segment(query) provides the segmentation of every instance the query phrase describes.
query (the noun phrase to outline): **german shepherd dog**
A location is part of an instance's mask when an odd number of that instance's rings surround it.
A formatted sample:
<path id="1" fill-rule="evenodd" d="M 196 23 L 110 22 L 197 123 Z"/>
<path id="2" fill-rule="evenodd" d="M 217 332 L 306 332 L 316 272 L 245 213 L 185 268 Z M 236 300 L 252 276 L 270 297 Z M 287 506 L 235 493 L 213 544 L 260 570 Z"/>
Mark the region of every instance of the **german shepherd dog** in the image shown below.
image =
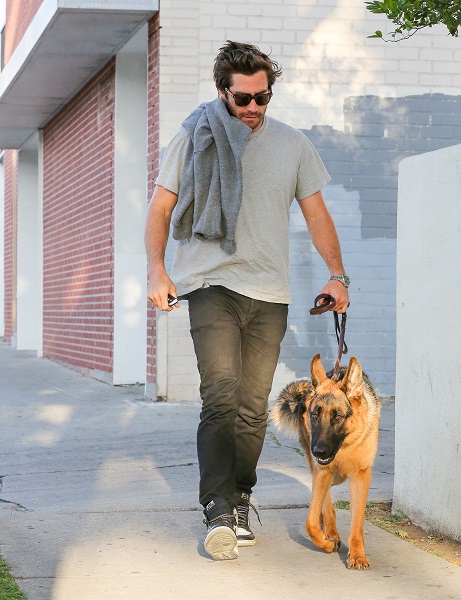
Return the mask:
<path id="1" fill-rule="evenodd" d="M 380 411 L 381 405 L 372 386 L 356 358 L 351 357 L 348 367 L 339 369 L 338 382 L 330 379 L 331 373 L 326 374 L 318 353 L 311 362 L 311 382 L 307 379 L 291 382 L 281 393 L 271 412 L 272 418 L 277 428 L 298 436 L 303 448 L 312 473 L 312 496 L 306 523 L 306 529 L 314 544 L 329 553 L 339 550 L 340 540 L 336 525 L 336 516 L 330 493 L 330 487 L 349 479 L 351 508 L 351 525 L 349 541 L 348 569 L 368 569 L 370 560 L 365 556 L 363 530 L 365 510 L 372 473 L 372 466 L 377 449 Z"/>

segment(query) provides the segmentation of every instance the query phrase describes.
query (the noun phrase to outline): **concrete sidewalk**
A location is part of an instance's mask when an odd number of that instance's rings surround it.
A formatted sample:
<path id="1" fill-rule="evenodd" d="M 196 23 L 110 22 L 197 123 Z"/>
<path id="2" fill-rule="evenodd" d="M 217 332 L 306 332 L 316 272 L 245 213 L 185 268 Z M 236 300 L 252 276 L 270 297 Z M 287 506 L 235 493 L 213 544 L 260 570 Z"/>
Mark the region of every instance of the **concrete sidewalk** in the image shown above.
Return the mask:
<path id="1" fill-rule="evenodd" d="M 373 567 L 367 572 L 348 571 L 346 565 L 349 512 L 338 511 L 339 529 L 344 542 L 339 554 L 328 555 L 317 550 L 309 540 L 304 527 L 310 493 L 310 475 L 296 443 L 269 428 L 258 472 L 259 479 L 253 500 L 258 506 L 263 527 L 252 518 L 258 545 L 241 549 L 238 561 L 213 562 L 202 550 L 205 530 L 197 498 L 198 468 L 194 440 L 200 407 L 196 404 L 159 404 L 143 400 L 143 387 L 113 387 L 82 376 L 66 368 L 0 343 L 0 411 L 1 433 L 0 550 L 30 600 L 130 600 L 175 599 L 200 600 L 248 598 L 252 600 L 305 600 L 316 597 L 325 600 L 461 600 L 461 569 L 367 523 L 366 548 Z M 380 436 L 380 448 L 369 498 L 373 500 L 390 500 L 393 486 L 393 404 L 384 404 Z M 336 488 L 334 499 L 348 498 L 347 484 Z"/>

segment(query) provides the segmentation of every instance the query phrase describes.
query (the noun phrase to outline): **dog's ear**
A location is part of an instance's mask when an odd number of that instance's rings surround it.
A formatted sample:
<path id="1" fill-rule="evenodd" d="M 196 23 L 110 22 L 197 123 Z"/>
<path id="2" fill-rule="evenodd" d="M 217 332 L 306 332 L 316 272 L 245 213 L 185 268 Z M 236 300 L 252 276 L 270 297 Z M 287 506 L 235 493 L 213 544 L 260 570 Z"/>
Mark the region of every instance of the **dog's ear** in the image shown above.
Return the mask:
<path id="1" fill-rule="evenodd" d="M 344 392 L 349 399 L 353 399 L 360 400 L 363 393 L 363 375 L 361 366 L 356 357 L 352 356 L 350 359 L 349 365 L 340 385 L 340 389 Z"/>
<path id="2" fill-rule="evenodd" d="M 312 383 L 315 388 L 319 386 L 321 383 L 327 379 L 327 375 L 323 366 L 320 359 L 320 354 L 316 354 L 312 360 L 311 365 L 311 377 Z"/>

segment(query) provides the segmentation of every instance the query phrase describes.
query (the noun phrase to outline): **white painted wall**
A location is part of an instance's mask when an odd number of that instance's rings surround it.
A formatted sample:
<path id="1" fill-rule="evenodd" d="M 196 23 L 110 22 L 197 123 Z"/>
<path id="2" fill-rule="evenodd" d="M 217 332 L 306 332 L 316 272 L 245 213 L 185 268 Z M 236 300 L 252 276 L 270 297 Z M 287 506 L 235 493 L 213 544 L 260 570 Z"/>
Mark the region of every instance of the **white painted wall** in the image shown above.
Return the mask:
<path id="1" fill-rule="evenodd" d="M 199 102 L 208 101 L 217 95 L 211 78 L 213 61 L 220 47 L 228 39 L 256 44 L 283 66 L 283 76 L 277 82 L 270 109 L 272 115 L 298 128 L 308 129 L 314 125 L 327 124 L 339 129 L 343 129 L 343 99 L 348 96 L 375 95 L 386 97 L 398 97 L 415 94 L 432 93 L 458 94 L 461 86 L 461 39 L 448 37 L 446 28 L 439 26 L 420 32 L 405 42 L 395 44 L 367 38 L 378 28 L 384 32 L 392 30 L 392 24 L 382 15 L 373 15 L 366 8 L 363 0 L 283 0 L 161 0 L 161 53 L 160 57 L 161 119 L 160 146 L 166 145 L 184 118 Z"/>
<path id="2" fill-rule="evenodd" d="M 4 329 L 4 254 L 3 250 L 4 246 L 4 172 L 3 153 L 0 157 L 0 250 L 0 322 L 0 338 L 4 335 L 5 330 Z"/>
<path id="3" fill-rule="evenodd" d="M 461 381 L 460 356 L 461 322 L 459 315 L 458 299 L 461 295 L 461 279 L 459 275 L 459 260 L 461 253 L 461 144 L 401 161 L 399 180 L 397 279 L 397 353 L 395 469 L 394 510 L 401 510 L 417 523 L 461 541 L 461 504 L 459 500 L 461 487 L 461 434 L 460 387 Z"/>
<path id="4" fill-rule="evenodd" d="M 276 83 L 268 114 L 300 129 L 309 129 L 316 125 L 332 127 L 332 133 L 350 133 L 355 126 L 345 120 L 344 101 L 348 97 L 373 95 L 379 98 L 397 98 L 437 93 L 459 96 L 461 85 L 461 39 L 448 37 L 445 28 L 437 27 L 420 32 L 407 41 L 396 44 L 366 38 L 376 30 L 389 31 L 393 27 L 384 16 L 372 15 L 366 8 L 363 0 L 283 0 L 161 0 L 160 90 L 160 147 L 165 147 L 185 117 L 201 102 L 213 99 L 216 93 L 212 79 L 213 60 L 226 39 L 254 43 L 280 63 L 284 74 Z M 396 251 L 395 228 L 390 236 L 386 231 L 385 218 L 377 217 L 377 228 L 382 227 L 382 236 L 367 240 L 362 236 L 360 204 L 355 193 L 335 186 L 325 189 L 326 200 L 334 213 L 345 257 L 346 268 L 352 275 L 351 298 L 348 326 L 349 347 L 360 359 L 374 382 L 386 394 L 394 394 L 395 360 L 395 267 Z M 330 324 L 314 325 L 307 315 L 308 305 L 319 291 L 326 274 L 314 253 L 301 240 L 293 239 L 291 268 L 293 304 L 290 308 L 288 333 L 284 342 L 283 352 L 286 358 L 296 353 L 306 358 L 306 369 L 317 345 L 332 358 L 334 341 Z M 161 332 L 169 354 L 162 364 L 167 365 L 167 378 L 164 385 L 170 401 L 198 400 L 198 376 L 189 333 L 187 302 L 183 308 L 170 314 Z M 282 360 L 278 366 L 274 392 L 296 375 L 301 377 L 300 369 L 294 370 L 294 361 Z M 170 265 L 175 245 L 171 243 L 167 250 L 167 264 Z M 295 216 L 291 235 L 299 233 Z M 447 126 L 444 135 L 449 139 L 453 129 Z M 309 264 L 300 264 L 300 252 Z M 377 145 L 368 152 L 380 152 Z"/>
<path id="5" fill-rule="evenodd" d="M 147 26 L 145 26 L 118 52 L 116 61 L 115 106 L 115 229 L 114 254 L 115 258 L 114 331 L 114 351 L 113 384 L 141 383 L 145 381 L 146 349 L 146 259 L 143 239 L 145 219 L 147 186 L 147 42 Z"/>
<path id="6" fill-rule="evenodd" d="M 16 308 L 17 312 L 16 323 L 16 349 L 21 350 L 37 350 L 41 345 L 42 332 L 40 328 L 42 311 L 42 266 L 41 243 L 43 233 L 42 228 L 42 223 L 39 219 L 38 152 L 38 136 L 35 136 L 18 154 L 18 192 L 17 215 L 17 267 Z"/>

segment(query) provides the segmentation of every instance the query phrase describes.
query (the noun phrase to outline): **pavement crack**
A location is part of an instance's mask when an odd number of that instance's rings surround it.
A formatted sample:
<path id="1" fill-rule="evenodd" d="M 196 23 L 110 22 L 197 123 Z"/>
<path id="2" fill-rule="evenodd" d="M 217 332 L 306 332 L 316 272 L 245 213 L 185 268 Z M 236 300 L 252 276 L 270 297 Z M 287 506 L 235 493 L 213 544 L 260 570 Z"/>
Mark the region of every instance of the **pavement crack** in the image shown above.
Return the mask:
<path id="1" fill-rule="evenodd" d="M 10 505 L 11 510 L 27 512 L 30 510 L 18 503 L 6 500 L 0 498 L 0 504 L 5 504 Z M 3 487 L 3 480 L 5 476 L 3 475 L 1 476 L 0 477 L 0 492 L 2 491 Z"/>
<path id="2" fill-rule="evenodd" d="M 156 467 L 156 468 L 161 469 L 170 468 L 174 468 L 188 466 L 192 466 L 196 463 L 192 462 L 188 462 L 190 463 L 181 463 L 169 465 L 165 465 Z"/>
<path id="3" fill-rule="evenodd" d="M 282 444 L 274 432 L 269 429 L 271 422 L 269 418 L 267 426 L 266 433 L 277 446 L 287 448 L 294 451 L 299 455 L 303 457 L 305 456 L 305 454 L 303 450 L 295 446 L 285 445 L 287 444 Z"/>
<path id="4" fill-rule="evenodd" d="M 63 470 L 41 471 L 10 473 L 0 477 L 0 492 L 2 489 L 4 477 L 13 477 L 35 475 L 49 475 L 67 473 L 87 473 L 100 471 L 101 467 L 96 468 L 78 469 Z M 132 471 L 154 471 L 158 469 L 168 469 L 173 468 L 194 466 L 198 462 L 188 462 L 186 463 L 177 463 L 165 465 L 136 467 L 130 468 L 130 466 L 123 465 L 123 468 L 119 467 L 104 467 L 102 470 L 106 472 L 118 472 L 127 470 Z"/>
<path id="5" fill-rule="evenodd" d="M 28 509 L 20 504 L 12 501 L 5 500 L 0 498 L 0 503 L 10 505 L 10 509 L 12 510 L 26 512 L 32 512 L 31 509 Z"/>
<path id="6" fill-rule="evenodd" d="M 189 506 L 187 507 L 155 507 L 135 509 L 103 510 L 91 510 L 85 511 L 85 514 L 90 515 L 123 514 L 150 513 L 174 513 L 197 512 L 202 512 L 204 507 L 195 506 L 193 507 Z M 309 503 L 289 503 L 285 504 L 271 504 L 257 505 L 258 511 L 279 510 L 305 509 L 309 507 Z M 80 514 L 82 512 L 69 510 L 70 511 L 59 511 L 59 514 L 69 515 Z"/>

